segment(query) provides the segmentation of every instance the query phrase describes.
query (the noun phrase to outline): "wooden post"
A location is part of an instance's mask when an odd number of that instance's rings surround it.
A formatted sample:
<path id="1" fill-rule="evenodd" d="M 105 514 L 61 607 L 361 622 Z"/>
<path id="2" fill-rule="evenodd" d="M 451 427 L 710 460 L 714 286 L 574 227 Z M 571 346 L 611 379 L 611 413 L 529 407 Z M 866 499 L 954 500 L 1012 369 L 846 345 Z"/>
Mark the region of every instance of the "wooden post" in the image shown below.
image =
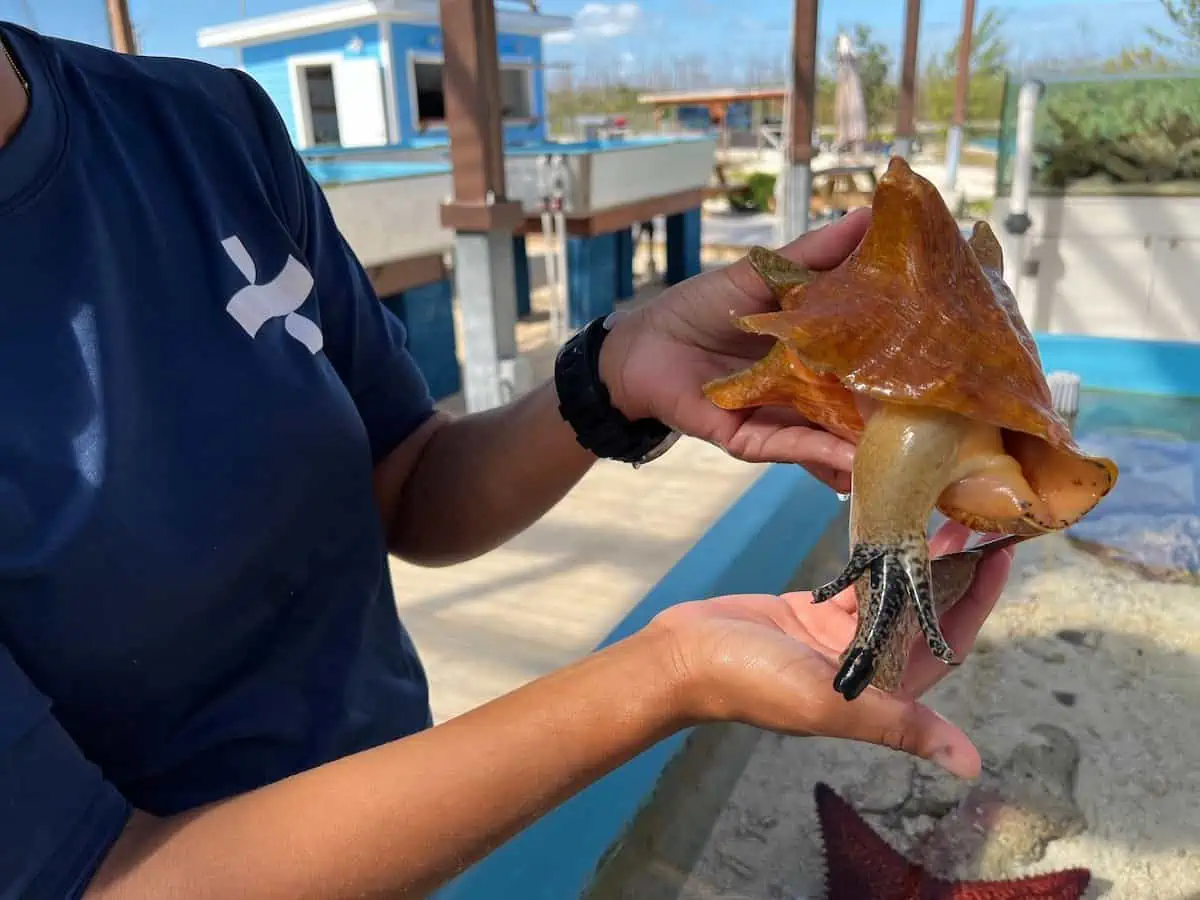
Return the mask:
<path id="1" fill-rule="evenodd" d="M 946 187 L 950 190 L 955 189 L 961 152 L 969 92 L 970 68 L 975 7 L 975 0 L 964 0 L 963 24 L 958 55 L 955 99 L 952 123 L 948 135 L 946 153 L 947 166 L 946 177 Z"/>
<path id="2" fill-rule="evenodd" d="M 975 0 L 964 0 L 963 24 L 957 63 L 957 74 L 953 124 L 960 128 L 964 127 L 969 90 L 970 68 L 975 7 Z"/>
<path id="3" fill-rule="evenodd" d="M 906 0 L 906 12 L 905 35 L 902 63 L 896 133 L 896 154 L 907 157 L 911 155 L 913 143 L 916 137 L 915 119 L 917 54 L 920 20 L 920 0 Z"/>
<path id="4" fill-rule="evenodd" d="M 469 413 L 497 407 L 521 389 L 510 383 L 518 367 L 515 328 L 517 313 L 513 234 L 524 218 L 521 203 L 508 201 L 506 189 L 496 18 L 493 0 L 439 0 L 444 50 L 443 88 L 452 170 L 453 198 L 441 207 L 442 225 L 455 231 L 455 279 L 462 324 L 466 403 Z M 502 369 L 511 374 L 502 378 Z"/>
<path id="5" fill-rule="evenodd" d="M 818 0 L 795 0 L 794 43 L 792 57 L 792 85 L 790 119 L 791 133 L 788 148 L 788 161 L 793 164 L 810 162 L 813 157 L 812 135 L 815 120 Z"/>
<path id="6" fill-rule="evenodd" d="M 128 54 L 137 54 L 137 49 L 133 26 L 129 12 L 127 0 L 106 0 L 112 47 L 118 52 Z"/>
<path id="7" fill-rule="evenodd" d="M 443 223 L 449 227 L 459 228 L 463 217 L 490 229 L 492 217 L 480 213 L 489 206 L 505 206 L 506 191 L 497 35 L 493 0 L 440 0 L 444 47 L 444 88 L 446 121 L 449 134 L 454 198 L 443 213 Z"/>
<path id="8" fill-rule="evenodd" d="M 818 0 L 795 0 L 789 99 L 787 112 L 789 136 L 785 146 L 786 164 L 784 168 L 785 184 L 782 199 L 783 241 L 793 240 L 808 230 L 811 195 L 811 161 L 814 155 L 812 140 L 815 117 L 818 14 Z"/>

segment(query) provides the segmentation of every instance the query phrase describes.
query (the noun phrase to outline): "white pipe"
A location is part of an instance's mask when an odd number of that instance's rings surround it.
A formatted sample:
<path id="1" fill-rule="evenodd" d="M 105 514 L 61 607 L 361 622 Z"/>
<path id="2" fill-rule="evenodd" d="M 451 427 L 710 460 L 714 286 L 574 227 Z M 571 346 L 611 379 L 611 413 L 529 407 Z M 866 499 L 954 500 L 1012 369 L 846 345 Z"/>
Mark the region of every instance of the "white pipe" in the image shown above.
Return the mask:
<path id="1" fill-rule="evenodd" d="M 559 284 L 556 270 L 558 258 L 554 236 L 552 215 L 550 211 L 550 205 L 553 189 L 550 168 L 550 157 L 539 155 L 536 159 L 535 166 L 538 195 L 541 199 L 541 220 L 547 283 L 550 294 L 549 325 L 552 339 L 559 333 L 559 302 L 558 298 Z"/>
<path id="2" fill-rule="evenodd" d="M 1019 304 L 1022 298 L 1024 278 L 1022 273 L 1028 239 L 1027 233 L 1032 223 L 1028 212 L 1033 172 L 1033 163 L 1037 106 L 1045 85 L 1038 80 L 1032 79 L 1023 83 L 1019 91 L 1014 154 L 1010 192 L 1009 211 L 1004 223 L 1005 229 L 1014 239 L 1018 264 L 1012 278 L 1014 297 Z"/>
<path id="3" fill-rule="evenodd" d="M 567 277 L 568 270 L 567 251 L 567 238 L 564 212 L 560 208 L 555 214 L 557 237 L 557 248 L 558 260 L 556 268 L 559 279 L 558 302 L 559 306 L 558 329 L 556 339 L 559 343 L 563 342 L 568 338 L 570 330 L 569 321 L 569 287 Z"/>
<path id="4" fill-rule="evenodd" d="M 949 129 L 946 148 L 946 166 L 945 187 L 947 191 L 954 191 L 957 181 L 963 138 L 963 128 L 955 123 Z"/>
<path id="5" fill-rule="evenodd" d="M 1033 170 L 1034 136 L 1037 108 L 1044 86 L 1042 82 L 1030 79 L 1022 85 L 1018 97 L 1018 107 L 1016 129 L 1016 144 L 1012 170 L 1012 180 L 1010 193 L 1009 214 L 1004 225 L 1011 234 L 1024 234 L 1030 224 L 1028 209 Z"/>
<path id="6" fill-rule="evenodd" d="M 560 329 L 559 319 L 560 311 L 559 291 L 560 285 L 557 272 L 558 256 L 557 245 L 554 235 L 554 224 L 552 215 L 547 208 L 543 208 L 541 214 L 542 233 L 544 248 L 547 283 L 550 293 L 550 315 L 549 320 L 552 339 L 556 339 Z"/>
<path id="7" fill-rule="evenodd" d="M 556 238 L 553 250 L 557 257 L 555 267 L 557 282 L 554 299 L 557 310 L 557 317 L 551 321 L 555 341 L 561 343 L 567 339 L 569 330 L 569 295 L 565 213 L 565 196 L 567 192 L 569 172 L 565 155 L 560 154 L 551 158 L 551 182 L 557 202 L 554 209 L 554 222 Z"/>

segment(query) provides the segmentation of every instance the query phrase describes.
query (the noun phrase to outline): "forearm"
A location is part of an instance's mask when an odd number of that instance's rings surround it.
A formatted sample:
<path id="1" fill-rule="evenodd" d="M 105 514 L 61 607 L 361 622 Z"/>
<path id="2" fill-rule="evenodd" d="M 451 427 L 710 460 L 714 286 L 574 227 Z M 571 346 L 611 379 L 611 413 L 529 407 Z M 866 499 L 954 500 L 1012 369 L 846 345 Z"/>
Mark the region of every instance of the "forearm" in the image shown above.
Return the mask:
<path id="1" fill-rule="evenodd" d="M 642 633 L 427 732 L 340 760 L 243 796 L 169 820 L 133 822 L 103 866 L 87 896 L 92 900 L 122 900 L 135 897 L 266 898 L 422 897 L 573 794 L 686 723 L 676 719 L 678 685 L 667 638 Z"/>
<path id="2" fill-rule="evenodd" d="M 437 430 L 425 445 L 411 471 L 403 481 L 387 522 L 390 549 L 402 558 L 423 565 L 448 565 L 478 556 L 509 540 L 539 519 L 572 489 L 597 459 L 579 445 L 570 426 L 561 418 L 553 382 L 547 383 L 508 406 L 456 419 Z"/>

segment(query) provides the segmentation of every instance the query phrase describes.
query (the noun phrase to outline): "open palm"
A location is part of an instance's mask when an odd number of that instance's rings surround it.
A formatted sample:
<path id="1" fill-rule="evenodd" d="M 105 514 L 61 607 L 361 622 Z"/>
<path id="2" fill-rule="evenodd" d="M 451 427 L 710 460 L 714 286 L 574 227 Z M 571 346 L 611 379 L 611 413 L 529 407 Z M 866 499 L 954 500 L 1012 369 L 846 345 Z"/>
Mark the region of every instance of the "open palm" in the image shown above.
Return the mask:
<path id="1" fill-rule="evenodd" d="M 814 605 L 807 591 L 782 595 L 736 595 L 677 606 L 662 613 L 655 624 L 677 634 L 684 666 L 699 674 L 701 706 L 697 719 L 741 721 L 782 733 L 846 738 L 885 745 L 932 760 L 962 777 L 975 777 L 981 765 L 977 749 L 964 733 L 918 700 L 952 670 L 934 658 L 920 639 L 915 642 L 901 688 L 893 695 L 871 688 L 849 703 L 831 688 L 840 654 L 853 638 L 857 616 L 852 589 L 825 604 Z M 942 619 L 943 631 L 961 659 L 967 655 L 1006 583 L 1012 556 L 1012 549 L 995 551 L 981 562 L 969 591 Z M 955 522 L 942 527 L 931 542 L 931 554 L 936 556 L 962 549 L 972 532 Z"/>

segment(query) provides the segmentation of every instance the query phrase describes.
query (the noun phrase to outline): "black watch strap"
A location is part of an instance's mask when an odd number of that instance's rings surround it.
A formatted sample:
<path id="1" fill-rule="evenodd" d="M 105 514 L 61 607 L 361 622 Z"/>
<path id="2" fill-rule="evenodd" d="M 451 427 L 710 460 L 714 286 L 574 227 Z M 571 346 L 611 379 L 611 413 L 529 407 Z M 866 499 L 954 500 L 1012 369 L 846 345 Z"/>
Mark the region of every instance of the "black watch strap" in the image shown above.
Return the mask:
<path id="1" fill-rule="evenodd" d="M 559 399 L 559 411 L 566 422 L 571 425 L 581 446 L 599 457 L 637 464 L 648 462 L 669 447 L 676 435 L 666 425 L 655 419 L 630 420 L 612 405 L 609 392 L 601 379 L 599 369 L 600 350 L 609 332 L 607 317 L 601 317 L 592 321 L 567 341 L 558 352 L 555 368 L 555 384 Z"/>

